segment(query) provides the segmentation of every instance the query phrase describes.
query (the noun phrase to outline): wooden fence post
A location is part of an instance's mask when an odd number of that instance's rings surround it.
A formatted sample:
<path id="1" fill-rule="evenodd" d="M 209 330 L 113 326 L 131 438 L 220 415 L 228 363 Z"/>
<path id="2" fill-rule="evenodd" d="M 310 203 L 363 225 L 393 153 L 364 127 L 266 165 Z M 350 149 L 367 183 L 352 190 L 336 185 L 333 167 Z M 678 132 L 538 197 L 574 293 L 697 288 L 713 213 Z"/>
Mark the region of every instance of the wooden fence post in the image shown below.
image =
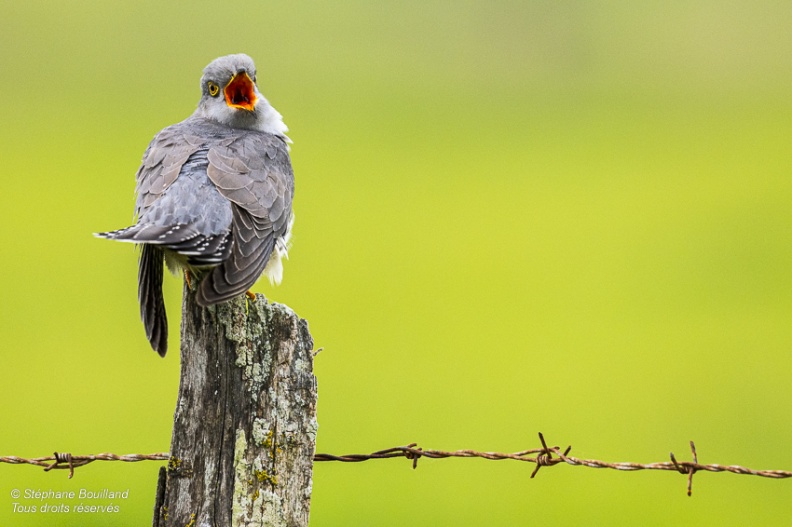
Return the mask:
<path id="1" fill-rule="evenodd" d="M 168 466 L 161 469 L 153 522 L 154 527 L 307 526 L 312 488 L 312 468 L 317 428 L 316 413 L 317 386 L 313 371 L 313 342 L 305 320 L 301 319 L 287 306 L 269 303 L 260 293 L 252 303 L 244 297 L 205 309 L 195 303 L 193 292 L 185 284 L 181 332 L 181 376 Z"/>

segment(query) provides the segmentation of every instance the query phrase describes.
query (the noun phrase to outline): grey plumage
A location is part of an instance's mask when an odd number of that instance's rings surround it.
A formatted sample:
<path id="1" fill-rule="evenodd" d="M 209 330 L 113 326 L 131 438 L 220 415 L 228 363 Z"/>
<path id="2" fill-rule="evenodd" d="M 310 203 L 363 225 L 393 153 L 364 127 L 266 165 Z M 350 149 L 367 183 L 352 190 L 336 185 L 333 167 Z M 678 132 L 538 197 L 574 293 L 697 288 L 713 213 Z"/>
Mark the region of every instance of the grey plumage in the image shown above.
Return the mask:
<path id="1" fill-rule="evenodd" d="M 286 129 L 278 112 L 273 109 L 255 86 L 255 67 L 247 55 L 232 55 L 215 60 L 203 71 L 201 100 L 195 114 L 184 121 L 164 129 L 150 143 L 137 174 L 136 224 L 125 229 L 96 234 L 104 238 L 137 243 L 143 245 L 139 265 L 138 289 L 142 320 L 151 346 L 164 357 L 167 347 L 167 321 L 161 289 L 163 258 L 171 269 L 187 268 L 200 280 L 196 293 L 197 304 L 207 306 L 226 301 L 247 291 L 269 265 L 274 269 L 271 279 L 280 281 L 280 263 L 290 234 L 294 180 L 288 152 Z"/>

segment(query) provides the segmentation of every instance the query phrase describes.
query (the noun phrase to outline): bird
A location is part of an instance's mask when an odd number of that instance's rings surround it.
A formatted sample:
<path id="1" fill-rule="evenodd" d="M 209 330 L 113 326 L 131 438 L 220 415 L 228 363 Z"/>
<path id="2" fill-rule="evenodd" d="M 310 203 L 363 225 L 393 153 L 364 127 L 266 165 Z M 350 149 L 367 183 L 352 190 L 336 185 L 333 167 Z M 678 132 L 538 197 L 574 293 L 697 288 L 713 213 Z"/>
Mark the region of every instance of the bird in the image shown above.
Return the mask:
<path id="1" fill-rule="evenodd" d="M 246 293 L 253 298 L 249 290 L 261 275 L 265 274 L 273 284 L 280 284 L 283 273 L 282 259 L 288 256 L 293 222 L 294 177 L 289 152 L 291 143 L 282 116 L 258 90 L 255 64 L 247 54 L 232 54 L 215 59 L 206 66 L 200 80 L 201 95 L 196 111 L 185 120 L 162 129 L 149 144 L 136 175 L 135 224 L 116 231 L 94 233 L 100 238 L 133 243 L 139 245 L 138 296 L 141 318 L 150 346 L 163 358 L 167 351 L 168 326 L 162 290 L 164 265 L 175 274 L 183 271 L 189 287 L 195 280 L 195 301 L 199 306 L 206 307 L 224 302 Z"/>

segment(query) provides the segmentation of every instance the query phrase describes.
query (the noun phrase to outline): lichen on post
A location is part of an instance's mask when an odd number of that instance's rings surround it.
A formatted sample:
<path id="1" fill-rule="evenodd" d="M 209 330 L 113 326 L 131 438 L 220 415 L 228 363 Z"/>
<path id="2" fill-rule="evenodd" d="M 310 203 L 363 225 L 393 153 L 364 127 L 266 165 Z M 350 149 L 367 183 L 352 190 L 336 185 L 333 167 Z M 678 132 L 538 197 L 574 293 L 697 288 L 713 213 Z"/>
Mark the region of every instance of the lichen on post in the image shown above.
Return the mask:
<path id="1" fill-rule="evenodd" d="M 316 413 L 317 388 L 313 370 L 313 343 L 306 322 L 283 304 L 269 303 L 260 293 L 252 303 L 243 297 L 213 307 L 202 308 L 195 303 L 193 293 L 185 285 L 181 339 L 181 377 L 173 430 L 170 461 L 162 476 L 154 513 L 154 526 L 187 525 L 220 527 L 229 526 L 307 526 L 312 486 L 312 466 L 317 428 Z"/>

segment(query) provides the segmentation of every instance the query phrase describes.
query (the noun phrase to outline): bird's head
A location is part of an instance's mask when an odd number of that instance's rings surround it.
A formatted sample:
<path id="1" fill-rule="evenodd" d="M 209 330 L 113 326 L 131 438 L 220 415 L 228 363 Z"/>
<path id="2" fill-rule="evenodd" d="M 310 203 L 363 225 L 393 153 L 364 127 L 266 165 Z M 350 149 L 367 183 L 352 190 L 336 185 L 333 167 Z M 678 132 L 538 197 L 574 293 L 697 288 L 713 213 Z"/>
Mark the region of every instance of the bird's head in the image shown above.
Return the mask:
<path id="1" fill-rule="evenodd" d="M 253 60 L 245 54 L 232 54 L 215 59 L 205 68 L 201 80 L 202 96 L 196 113 L 201 116 L 232 127 L 258 130 L 284 136 L 288 129 L 283 122 L 282 117 L 269 103 L 259 91 L 256 82 L 256 69 Z"/>

